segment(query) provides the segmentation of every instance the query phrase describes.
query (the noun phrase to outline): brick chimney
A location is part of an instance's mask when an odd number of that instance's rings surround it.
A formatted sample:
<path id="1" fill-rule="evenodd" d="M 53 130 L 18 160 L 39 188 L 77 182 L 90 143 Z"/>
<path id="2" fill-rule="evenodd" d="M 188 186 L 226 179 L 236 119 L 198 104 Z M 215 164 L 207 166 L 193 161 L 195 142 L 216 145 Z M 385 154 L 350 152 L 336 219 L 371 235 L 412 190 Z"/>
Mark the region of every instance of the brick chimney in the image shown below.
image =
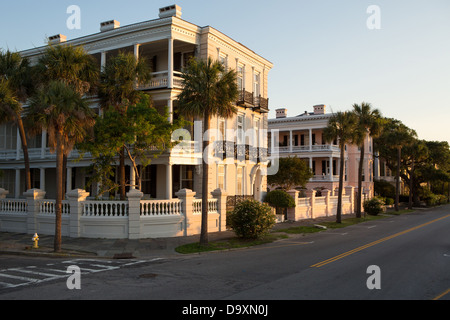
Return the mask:
<path id="1" fill-rule="evenodd" d="M 166 18 L 174 16 L 180 18 L 182 17 L 181 7 L 175 4 L 170 6 L 164 7 L 159 9 L 159 18 Z"/>
<path id="2" fill-rule="evenodd" d="M 115 20 L 110 20 L 108 21 L 102 22 L 100 25 L 100 31 L 103 32 L 104 32 L 116 29 L 120 27 L 120 22 L 119 22 Z"/>
<path id="3" fill-rule="evenodd" d="M 314 114 L 316 115 L 325 114 L 326 112 L 326 105 L 315 105 L 314 108 Z"/>
<path id="4" fill-rule="evenodd" d="M 286 118 L 287 116 L 287 109 L 283 108 L 281 108 L 276 110 L 276 118 Z"/>

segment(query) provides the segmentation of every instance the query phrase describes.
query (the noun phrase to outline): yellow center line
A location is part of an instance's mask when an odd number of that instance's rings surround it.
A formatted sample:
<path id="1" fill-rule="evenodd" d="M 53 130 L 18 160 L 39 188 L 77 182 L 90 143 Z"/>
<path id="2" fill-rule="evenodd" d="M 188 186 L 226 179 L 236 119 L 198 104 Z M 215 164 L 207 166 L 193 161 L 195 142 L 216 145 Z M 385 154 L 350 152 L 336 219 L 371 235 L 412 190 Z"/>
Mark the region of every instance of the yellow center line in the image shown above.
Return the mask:
<path id="1" fill-rule="evenodd" d="M 432 300 L 438 300 L 446 295 L 450 293 L 450 287 L 449 289 L 439 295 Z"/>
<path id="2" fill-rule="evenodd" d="M 384 238 L 373 242 L 357 248 L 334 257 L 323 261 L 313 265 L 310 267 L 314 267 L 318 268 L 333 262 L 341 259 L 350 255 L 358 252 L 373 246 L 389 240 L 405 234 L 418 229 L 439 221 L 447 218 L 450 217 L 450 215 L 448 215 L 432 221 L 431 221 L 421 225 L 415 227 L 398 233 Z"/>

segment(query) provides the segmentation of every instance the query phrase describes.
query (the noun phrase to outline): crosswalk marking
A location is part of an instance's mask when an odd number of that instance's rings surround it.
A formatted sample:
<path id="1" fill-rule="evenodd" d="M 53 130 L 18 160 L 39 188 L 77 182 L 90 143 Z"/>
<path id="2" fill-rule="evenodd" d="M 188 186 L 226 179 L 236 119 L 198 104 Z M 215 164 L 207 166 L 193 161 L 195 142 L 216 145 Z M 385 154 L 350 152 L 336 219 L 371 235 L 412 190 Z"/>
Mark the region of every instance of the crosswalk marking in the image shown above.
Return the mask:
<path id="1" fill-rule="evenodd" d="M 67 273 L 67 267 L 74 265 L 79 266 L 82 274 L 90 274 L 114 270 L 146 262 L 154 262 L 162 259 L 157 258 L 155 259 L 146 261 L 140 260 L 117 260 L 113 261 L 89 259 L 79 259 L 64 261 L 57 263 L 50 263 L 45 266 L 29 266 L 14 268 L 0 270 L 0 289 L 7 289 L 34 284 L 37 284 L 48 281 L 66 278 L 72 274 Z"/>

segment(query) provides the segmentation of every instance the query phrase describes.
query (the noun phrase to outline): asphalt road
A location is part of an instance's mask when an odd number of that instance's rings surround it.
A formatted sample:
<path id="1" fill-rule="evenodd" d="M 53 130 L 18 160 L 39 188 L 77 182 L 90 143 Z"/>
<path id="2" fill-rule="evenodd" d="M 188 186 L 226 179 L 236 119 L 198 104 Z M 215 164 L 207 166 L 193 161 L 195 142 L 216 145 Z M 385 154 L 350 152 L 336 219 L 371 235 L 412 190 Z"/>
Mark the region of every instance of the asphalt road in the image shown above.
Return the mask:
<path id="1" fill-rule="evenodd" d="M 42 299 L 63 300 L 178 300 L 186 301 L 217 300 L 241 301 L 296 300 L 450 300 L 450 206 L 443 206 L 434 209 L 418 210 L 414 213 L 363 223 L 342 229 L 326 231 L 253 248 L 233 251 L 184 256 L 146 261 L 119 261 L 45 260 L 34 258 L 0 256 L 0 300 Z M 66 284 L 67 276 L 62 274 L 69 265 L 79 265 L 82 271 L 80 279 L 81 290 L 69 290 Z M 25 280 L 3 277 L 2 274 L 24 275 L 23 270 L 28 272 Z M 40 280 L 32 281 L 34 275 L 30 270 L 40 274 Z M 7 286 L 13 280 L 22 285 Z M 368 283 L 380 286 L 370 289 Z M 375 265 L 377 272 L 367 269 Z"/>

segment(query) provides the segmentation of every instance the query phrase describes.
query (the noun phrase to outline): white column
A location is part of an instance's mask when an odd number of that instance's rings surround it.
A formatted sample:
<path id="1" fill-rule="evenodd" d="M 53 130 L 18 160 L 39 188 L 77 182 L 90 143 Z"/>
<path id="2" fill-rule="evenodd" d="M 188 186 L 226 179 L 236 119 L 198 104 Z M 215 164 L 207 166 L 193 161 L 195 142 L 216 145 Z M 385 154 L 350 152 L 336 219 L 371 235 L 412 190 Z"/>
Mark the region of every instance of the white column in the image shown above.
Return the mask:
<path id="1" fill-rule="evenodd" d="M 313 160 L 311 156 L 309 159 L 309 166 L 312 171 L 313 168 Z M 312 173 L 315 175 L 315 172 Z"/>
<path id="2" fill-rule="evenodd" d="M 72 169 L 71 167 L 67 167 L 66 188 L 66 193 L 71 191 L 72 189 Z"/>
<path id="3" fill-rule="evenodd" d="M 330 179 L 332 179 L 334 174 L 333 173 L 333 159 L 331 155 L 329 158 L 329 169 Z"/>
<path id="4" fill-rule="evenodd" d="M 134 43 L 134 51 L 135 59 L 138 60 L 139 58 L 139 52 L 140 44 L 136 43 L 135 45 Z"/>
<path id="5" fill-rule="evenodd" d="M 40 168 L 40 190 L 45 191 L 45 168 Z"/>
<path id="6" fill-rule="evenodd" d="M 167 200 L 172 200 L 172 193 L 173 189 L 172 182 L 172 166 L 173 165 L 170 164 L 166 165 L 166 196 Z"/>
<path id="7" fill-rule="evenodd" d="M 312 129 L 309 129 L 309 146 L 311 152 L 312 149 Z"/>
<path id="8" fill-rule="evenodd" d="M 169 37 L 168 42 L 168 88 L 171 89 L 173 88 L 173 76 L 174 58 L 173 39 L 172 37 Z"/>
<path id="9" fill-rule="evenodd" d="M 130 168 L 130 186 L 131 184 L 130 190 L 135 190 L 136 188 L 136 179 L 135 170 L 133 165 L 131 165 Z"/>
<path id="10" fill-rule="evenodd" d="M 290 133 L 290 137 L 289 142 L 290 140 L 289 146 L 291 154 L 293 151 L 293 134 L 291 129 L 289 132 Z"/>
<path id="11" fill-rule="evenodd" d="M 47 131 L 45 130 L 42 131 L 41 140 L 41 158 L 44 159 L 46 154 L 47 136 Z M 41 188 L 41 190 L 45 190 L 43 189 Z"/>
<path id="12" fill-rule="evenodd" d="M 101 66 L 102 72 L 103 70 L 106 65 L 106 51 L 102 51 L 101 54 Z"/>
<path id="13" fill-rule="evenodd" d="M 15 174 L 15 197 L 17 200 L 20 196 L 20 169 L 16 169 Z"/>

